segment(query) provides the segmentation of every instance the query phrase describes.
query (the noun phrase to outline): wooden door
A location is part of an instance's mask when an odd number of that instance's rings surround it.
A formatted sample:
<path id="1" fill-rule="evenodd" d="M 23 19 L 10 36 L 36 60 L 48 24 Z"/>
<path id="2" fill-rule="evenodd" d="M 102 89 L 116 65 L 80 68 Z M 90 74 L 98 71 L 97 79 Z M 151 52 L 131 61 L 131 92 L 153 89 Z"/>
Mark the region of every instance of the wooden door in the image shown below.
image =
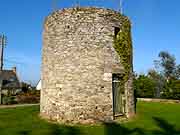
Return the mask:
<path id="1" fill-rule="evenodd" d="M 124 93 L 124 89 L 122 87 L 121 82 L 121 78 L 122 78 L 120 74 L 113 74 L 112 78 L 112 82 L 113 98 L 113 108 L 114 116 L 117 117 L 115 116 L 120 116 L 124 114 L 125 112 L 125 106 Z"/>

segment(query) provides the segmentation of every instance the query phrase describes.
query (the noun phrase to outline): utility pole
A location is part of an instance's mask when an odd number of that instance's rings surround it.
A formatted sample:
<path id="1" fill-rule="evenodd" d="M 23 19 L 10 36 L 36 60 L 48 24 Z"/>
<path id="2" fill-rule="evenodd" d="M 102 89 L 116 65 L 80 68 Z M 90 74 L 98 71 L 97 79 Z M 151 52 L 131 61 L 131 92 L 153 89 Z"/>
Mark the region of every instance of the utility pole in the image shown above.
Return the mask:
<path id="1" fill-rule="evenodd" d="M 4 35 L 0 35 L 0 58 L 1 56 L 0 61 L 0 69 L 2 72 L 3 68 L 3 60 L 4 50 L 4 46 L 5 46 L 7 41 L 7 37 Z"/>
<path id="2" fill-rule="evenodd" d="M 5 46 L 7 41 L 7 37 L 4 35 L 0 35 L 0 58 L 1 56 L 0 61 L 0 76 L 2 74 L 3 68 L 3 61 L 4 47 Z M 0 104 L 2 104 L 2 81 L 3 81 L 1 77 L 0 78 Z"/>
<path id="3" fill-rule="evenodd" d="M 0 106 L 2 103 L 2 79 L 0 79 Z M 2 72 L 1 70 L 0 72 Z"/>

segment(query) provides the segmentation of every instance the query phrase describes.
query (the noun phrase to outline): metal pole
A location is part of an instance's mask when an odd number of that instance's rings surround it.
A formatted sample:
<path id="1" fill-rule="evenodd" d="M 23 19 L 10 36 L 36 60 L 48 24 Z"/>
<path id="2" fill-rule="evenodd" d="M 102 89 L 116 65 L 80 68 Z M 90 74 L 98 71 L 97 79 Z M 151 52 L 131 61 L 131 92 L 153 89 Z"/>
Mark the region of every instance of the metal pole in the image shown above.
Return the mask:
<path id="1" fill-rule="evenodd" d="M 2 71 L 3 67 L 2 69 L 3 61 L 2 63 L 3 57 L 2 59 L 3 55 L 3 39 L 4 41 L 3 37 L 5 36 L 1 35 L 0 34 L 0 39 L 1 53 L 1 57 L 0 70 L 0 76 Z M 0 79 L 0 105 L 2 102 L 2 85 L 1 76 Z"/>
<path id="2" fill-rule="evenodd" d="M 2 45 L 1 50 L 2 48 L 1 53 L 1 72 L 3 69 L 3 60 L 4 48 L 4 40 L 5 40 L 3 35 L 2 41 Z"/>
<path id="3" fill-rule="evenodd" d="M 76 7 L 79 8 L 80 6 L 80 4 L 79 0 L 76 0 Z"/>
<path id="4" fill-rule="evenodd" d="M 123 14 L 123 0 L 121 0 L 119 1 L 120 9 L 120 13 Z"/>
<path id="5" fill-rule="evenodd" d="M 56 11 L 57 7 L 57 1 L 56 0 L 52 0 L 52 10 L 55 11 Z"/>
<path id="6" fill-rule="evenodd" d="M 7 40 L 6 42 L 7 39 L 5 35 L 0 35 L 0 39 L 1 53 L 1 57 L 0 55 L 1 59 L 0 58 L 1 62 L 0 69 L 2 72 L 3 68 L 3 61 L 4 49 L 4 45 L 5 47 Z"/>
<path id="7" fill-rule="evenodd" d="M 0 78 L 0 106 L 2 103 L 2 80 Z M 1 72 L 1 71 L 0 70 L 0 72 Z"/>
<path id="8" fill-rule="evenodd" d="M 0 35 L 0 39 L 1 53 L 1 59 L 0 72 L 0 76 L 2 74 L 3 68 L 3 60 L 4 46 L 5 46 L 7 41 L 6 40 L 6 36 L 4 35 Z M 0 78 L 0 104 L 2 104 L 2 85 L 3 87 L 2 83 L 3 81 L 1 77 Z"/>
<path id="9" fill-rule="evenodd" d="M 3 57 L 2 52 L 3 47 L 2 49 L 3 43 L 3 37 L 4 36 L 0 35 L 0 58 L 1 56 L 0 61 L 0 69 L 2 72 L 2 55 Z"/>

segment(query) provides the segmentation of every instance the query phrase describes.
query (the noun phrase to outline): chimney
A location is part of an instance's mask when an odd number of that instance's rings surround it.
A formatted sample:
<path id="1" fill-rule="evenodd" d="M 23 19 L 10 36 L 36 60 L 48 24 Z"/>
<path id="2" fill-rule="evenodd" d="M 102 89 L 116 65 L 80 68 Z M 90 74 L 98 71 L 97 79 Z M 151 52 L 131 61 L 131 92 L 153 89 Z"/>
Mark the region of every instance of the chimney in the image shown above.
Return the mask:
<path id="1" fill-rule="evenodd" d="M 15 74 L 16 72 L 16 67 L 13 67 L 12 70 Z"/>

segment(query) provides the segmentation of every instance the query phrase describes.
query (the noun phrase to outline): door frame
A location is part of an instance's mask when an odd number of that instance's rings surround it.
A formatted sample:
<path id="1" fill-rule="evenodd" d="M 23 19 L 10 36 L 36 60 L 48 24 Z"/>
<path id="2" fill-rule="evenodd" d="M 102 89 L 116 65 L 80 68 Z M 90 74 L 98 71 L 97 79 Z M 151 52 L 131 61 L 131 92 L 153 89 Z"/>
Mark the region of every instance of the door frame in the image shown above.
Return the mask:
<path id="1" fill-rule="evenodd" d="M 125 105 L 123 98 L 121 100 L 123 101 L 121 101 L 123 106 L 123 110 L 122 114 L 117 114 L 117 116 L 116 116 L 115 103 L 115 93 L 116 93 L 114 89 L 114 84 L 115 82 L 119 82 L 122 80 L 120 78 L 124 75 L 120 73 L 112 73 L 112 101 L 113 105 L 112 103 L 113 115 L 113 116 L 114 121 L 116 117 L 121 116 L 125 115 L 125 111 L 124 113 L 125 109 L 124 107 L 125 107 L 124 103 Z M 114 80 L 115 76 L 119 76 L 117 78 L 119 77 L 119 80 Z M 125 94 L 125 91 L 124 92 Z"/>

